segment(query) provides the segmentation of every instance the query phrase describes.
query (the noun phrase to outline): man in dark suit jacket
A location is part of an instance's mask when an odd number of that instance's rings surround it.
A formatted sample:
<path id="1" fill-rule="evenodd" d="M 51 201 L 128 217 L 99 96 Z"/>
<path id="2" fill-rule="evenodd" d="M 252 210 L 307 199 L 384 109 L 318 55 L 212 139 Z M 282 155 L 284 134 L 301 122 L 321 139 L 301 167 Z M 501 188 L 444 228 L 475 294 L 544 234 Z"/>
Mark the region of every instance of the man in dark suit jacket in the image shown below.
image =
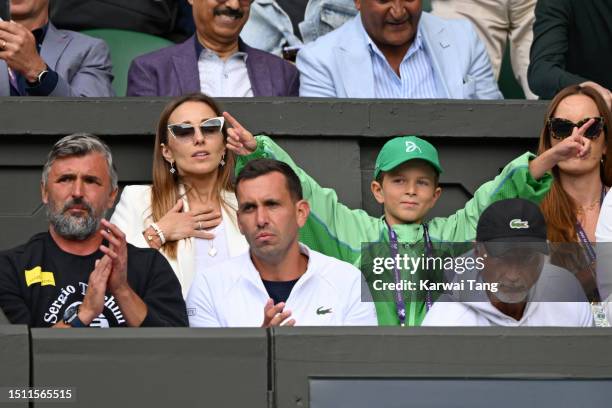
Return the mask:
<path id="1" fill-rule="evenodd" d="M 551 99 L 559 91 L 567 86 L 579 84 L 588 85 L 598 90 L 608 102 L 612 104 L 612 55 L 611 51 L 612 37 L 612 1 L 606 0 L 538 0 L 535 11 L 534 38 L 530 54 L 530 64 L 528 72 L 528 78 L 530 89 L 542 99 Z"/>
<path id="2" fill-rule="evenodd" d="M 83 96 L 98 97 L 115 96 L 111 84 L 113 77 L 109 49 L 103 41 L 75 32 L 57 29 L 49 22 L 48 15 L 49 0 L 11 1 L 11 21 L 0 21 L 0 96 Z"/>
<path id="3" fill-rule="evenodd" d="M 269 53 L 250 47 L 239 39 L 239 35 L 249 16 L 250 0 L 229 0 L 222 2 L 215 0 L 189 0 L 193 7 L 193 15 L 196 27 L 196 34 L 183 43 L 156 51 L 137 58 L 131 64 L 128 75 L 127 96 L 177 96 L 200 91 L 215 97 L 282 96 L 297 96 L 299 88 L 298 71 L 293 65 Z"/>

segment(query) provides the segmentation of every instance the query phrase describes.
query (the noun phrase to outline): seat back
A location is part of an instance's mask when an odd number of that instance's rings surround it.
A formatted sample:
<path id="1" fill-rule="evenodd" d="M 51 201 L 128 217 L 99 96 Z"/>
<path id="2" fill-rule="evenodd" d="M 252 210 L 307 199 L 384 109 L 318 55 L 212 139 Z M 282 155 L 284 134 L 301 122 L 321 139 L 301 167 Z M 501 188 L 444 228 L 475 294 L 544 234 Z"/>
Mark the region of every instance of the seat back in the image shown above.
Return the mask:
<path id="1" fill-rule="evenodd" d="M 127 75 L 130 64 L 134 58 L 144 54 L 173 44 L 172 42 L 164 38 L 159 37 L 143 33 L 125 30 L 111 29 L 93 29 L 81 31 L 83 33 L 103 40 L 109 45 L 113 67 L 113 75 L 114 73 L 113 88 L 117 96 L 125 96 L 127 87 Z"/>

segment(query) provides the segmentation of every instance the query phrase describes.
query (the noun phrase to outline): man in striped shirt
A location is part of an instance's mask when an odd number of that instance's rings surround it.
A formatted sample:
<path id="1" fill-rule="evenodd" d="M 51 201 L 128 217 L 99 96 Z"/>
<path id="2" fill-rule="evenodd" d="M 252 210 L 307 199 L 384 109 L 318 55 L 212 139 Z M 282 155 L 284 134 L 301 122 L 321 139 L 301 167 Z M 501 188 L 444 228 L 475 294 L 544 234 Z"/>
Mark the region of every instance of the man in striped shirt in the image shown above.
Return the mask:
<path id="1" fill-rule="evenodd" d="M 300 96 L 368 98 L 406 98 L 499 99 L 503 97 L 498 89 L 487 52 L 471 24 L 466 20 L 447 20 L 422 12 L 421 0 L 356 0 L 356 5 L 360 12 L 357 16 L 338 29 L 307 45 L 298 55 L 297 64 L 300 71 Z"/>

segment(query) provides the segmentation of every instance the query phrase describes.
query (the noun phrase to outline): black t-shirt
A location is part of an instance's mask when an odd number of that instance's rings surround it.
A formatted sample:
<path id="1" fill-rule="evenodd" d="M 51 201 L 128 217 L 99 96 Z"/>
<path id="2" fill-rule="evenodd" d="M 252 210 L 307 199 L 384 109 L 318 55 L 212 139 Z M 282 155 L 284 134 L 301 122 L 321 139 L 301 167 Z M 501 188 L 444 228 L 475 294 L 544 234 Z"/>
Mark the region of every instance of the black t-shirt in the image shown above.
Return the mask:
<path id="1" fill-rule="evenodd" d="M 269 295 L 273 300 L 275 305 L 281 302 L 286 302 L 294 286 L 299 279 L 288 281 L 270 281 L 261 279 Z"/>
<path id="2" fill-rule="evenodd" d="M 82 303 L 85 294 L 90 273 L 94 270 L 95 261 L 104 255 L 99 250 L 90 255 L 82 256 L 66 253 L 59 248 L 49 233 L 45 232 L 35 235 L 25 244 L 11 250 L 0 253 L 0 306 L 11 323 L 18 324 L 26 324 L 32 327 L 49 327 L 63 320 L 64 310 L 73 305 Z M 155 250 L 138 248 L 128 244 L 128 282 L 133 291 L 147 304 L 147 315 L 142 324 L 143 327 L 188 326 L 185 304 L 181 292 L 180 284 L 167 260 Z M 121 309 L 112 295 L 107 292 L 103 312 L 91 323 L 90 327 L 114 327 L 127 325 Z"/>

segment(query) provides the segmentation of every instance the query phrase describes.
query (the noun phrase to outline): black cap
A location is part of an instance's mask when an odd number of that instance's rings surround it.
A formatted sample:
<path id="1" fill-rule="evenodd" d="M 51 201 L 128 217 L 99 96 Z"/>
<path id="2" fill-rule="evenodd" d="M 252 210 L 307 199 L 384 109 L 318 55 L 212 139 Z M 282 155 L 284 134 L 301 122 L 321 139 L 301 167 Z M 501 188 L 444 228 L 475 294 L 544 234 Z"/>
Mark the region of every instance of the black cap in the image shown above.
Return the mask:
<path id="1" fill-rule="evenodd" d="M 548 253 L 546 228 L 545 219 L 538 205 L 528 200 L 522 199 L 506 199 L 492 203 L 481 215 L 477 226 L 476 237 L 477 242 L 490 243 L 498 242 L 504 244 L 487 245 L 487 251 L 495 248 L 494 252 L 500 253 L 513 248 L 529 249 L 546 254 Z"/>

